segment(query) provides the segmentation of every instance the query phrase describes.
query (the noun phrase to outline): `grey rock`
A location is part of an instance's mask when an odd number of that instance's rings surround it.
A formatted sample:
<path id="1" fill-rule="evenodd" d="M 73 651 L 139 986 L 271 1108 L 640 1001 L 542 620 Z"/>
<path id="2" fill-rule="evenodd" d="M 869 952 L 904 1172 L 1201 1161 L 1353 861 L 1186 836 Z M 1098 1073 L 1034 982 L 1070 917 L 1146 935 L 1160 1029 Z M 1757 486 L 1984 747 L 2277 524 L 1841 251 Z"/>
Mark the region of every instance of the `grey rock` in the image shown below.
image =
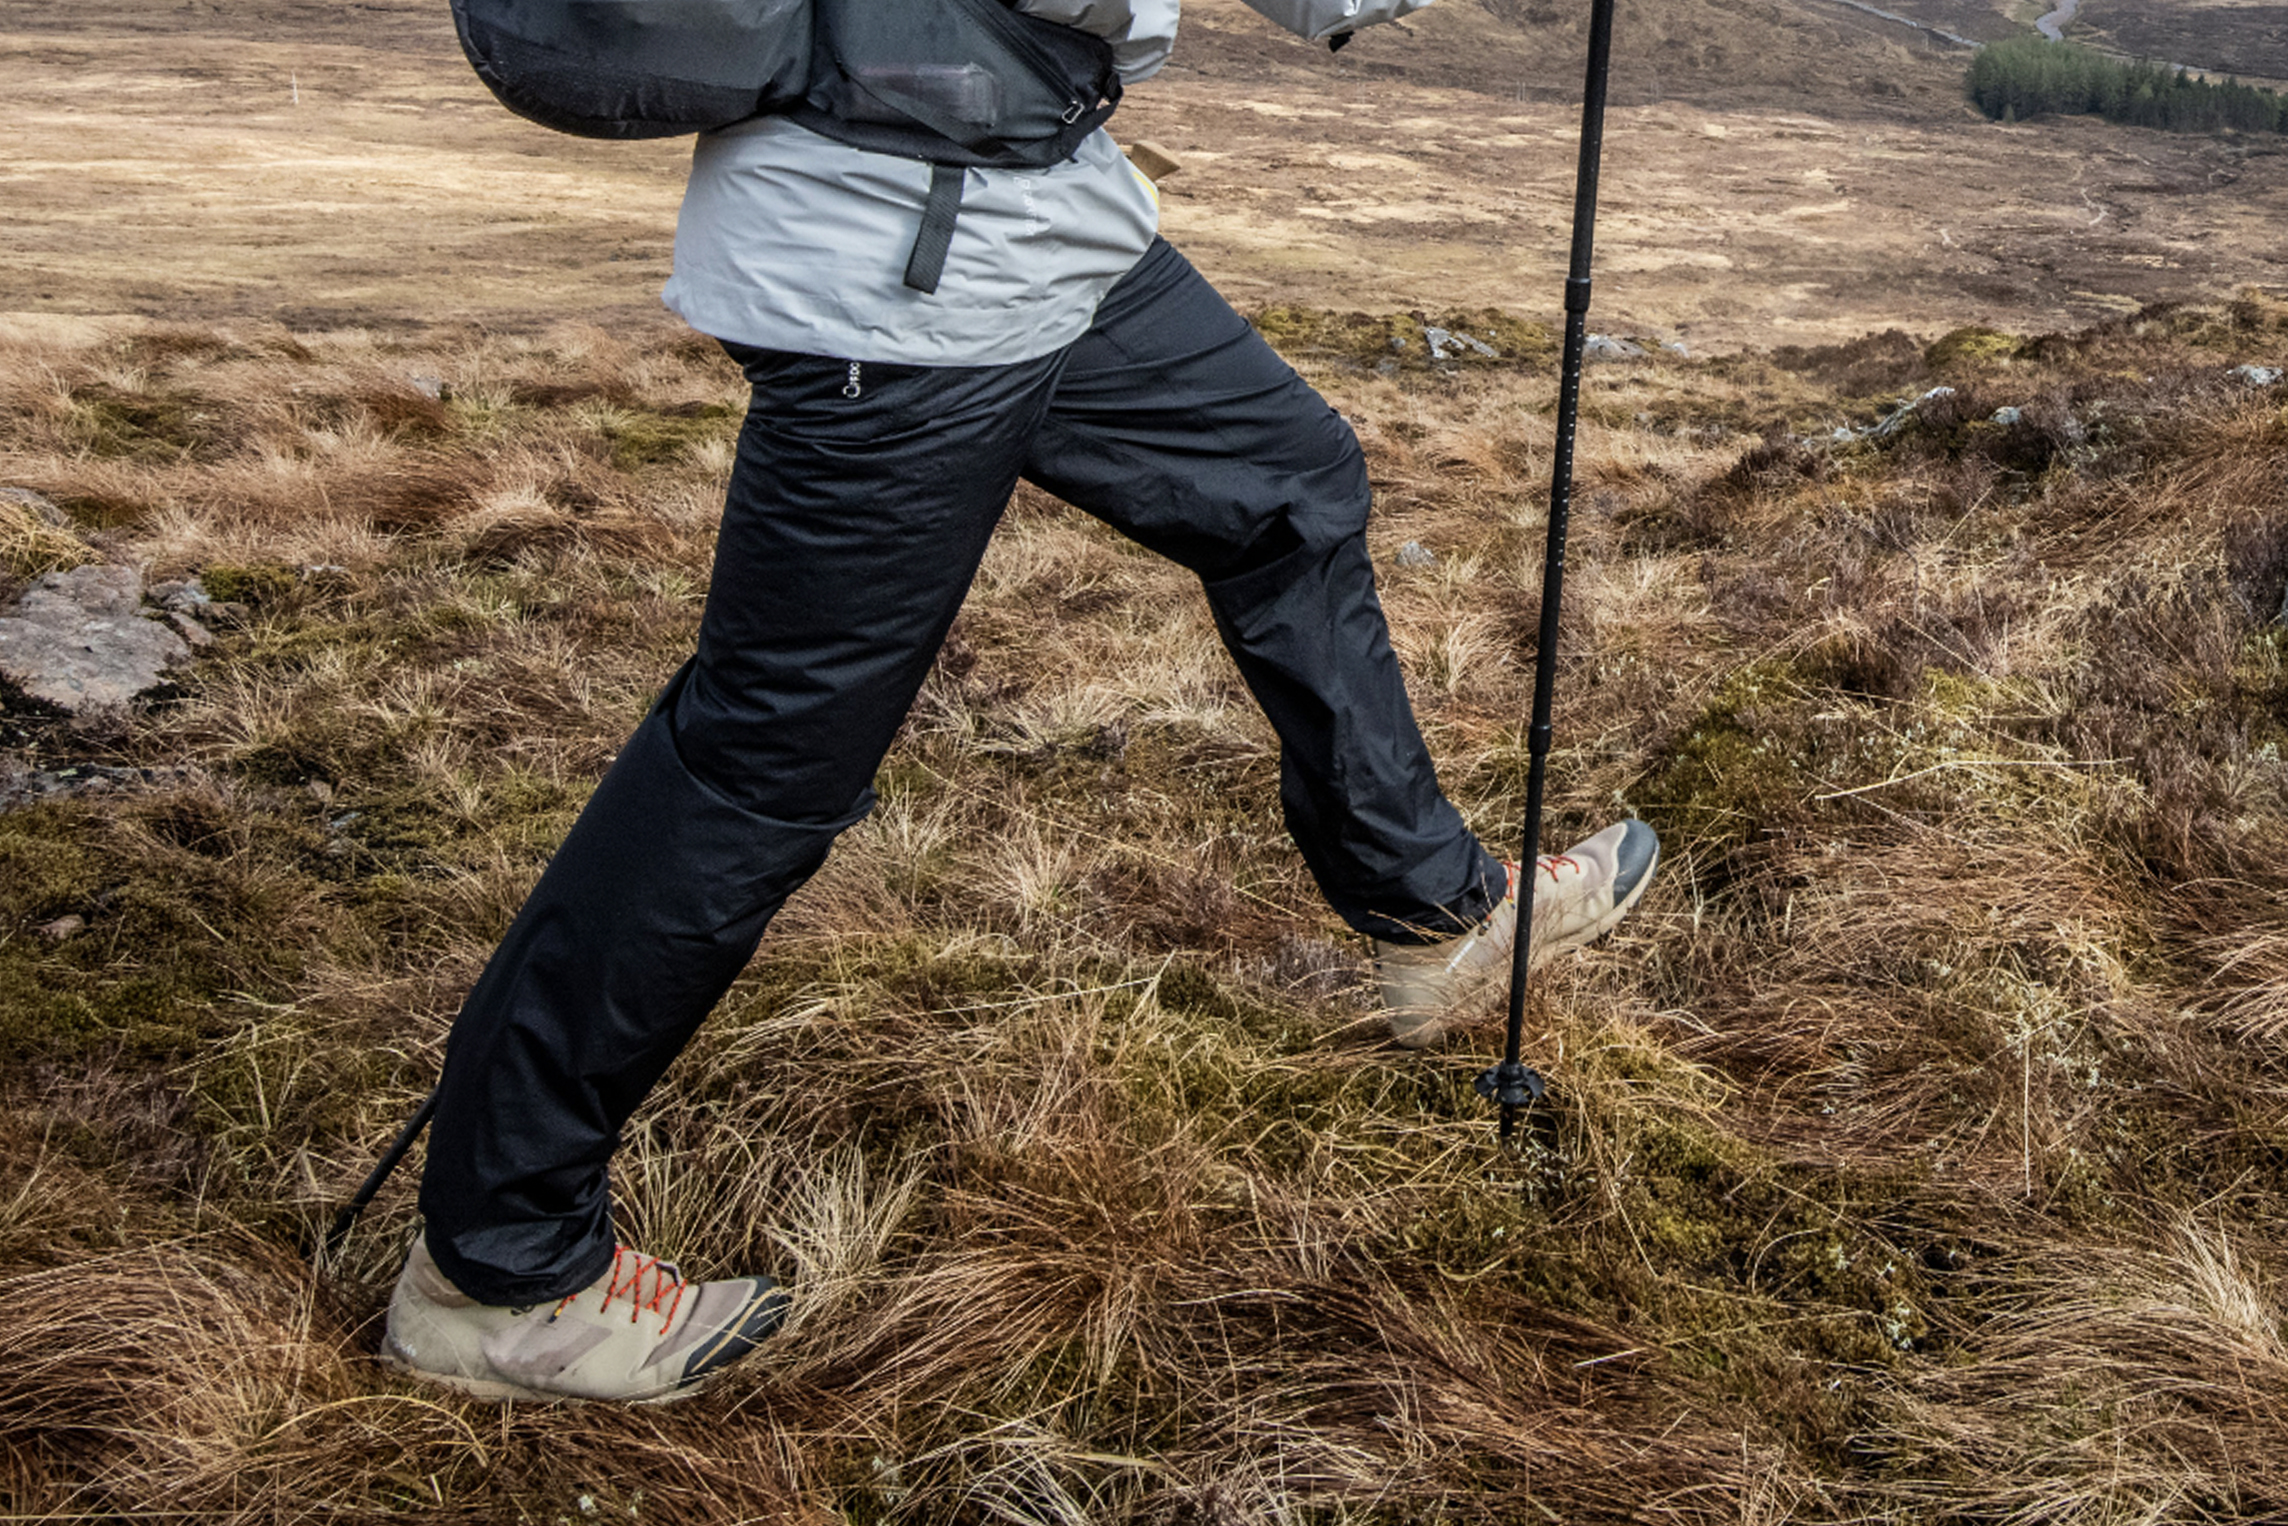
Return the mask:
<path id="1" fill-rule="evenodd" d="M 2022 409 L 2015 406 L 2006 406 L 1996 410 L 1991 417 L 1991 422 L 2004 426 L 2014 426 L 2021 422 L 2023 415 Z"/>
<path id="2" fill-rule="evenodd" d="M 155 584 L 148 591 L 148 596 L 163 609 L 174 613 L 195 614 L 211 605 L 214 601 L 205 589 L 200 578 L 194 576 L 187 580 Z"/>
<path id="3" fill-rule="evenodd" d="M 1861 441 L 1886 439 L 1896 434 L 1926 405 L 1938 399 L 1955 395 L 1955 388 L 1939 385 L 1914 398 L 1905 400 L 1873 424 L 1861 427 L 1838 425 L 1828 435 L 1799 437 L 1804 444 L 1826 443 L 1849 444 Z M 1995 414 L 1995 423 L 2013 423 L 2019 410 L 2006 408 Z M 2002 414 L 2013 415 L 2007 420 Z"/>
<path id="4" fill-rule="evenodd" d="M 207 782 L 206 776 L 197 769 L 176 767 L 144 768 L 82 764 L 51 770 L 29 770 L 0 756 L 0 813 L 47 799 L 113 796 L 141 791 L 170 789 Z"/>
<path id="5" fill-rule="evenodd" d="M 1499 358 L 1499 352 L 1482 341 L 1468 334 L 1433 326 L 1425 326 L 1424 337 L 1430 347 L 1432 360 L 1444 360 L 1455 358 L 1464 350 L 1472 351 L 1486 358 Z"/>
<path id="6" fill-rule="evenodd" d="M 1869 428 L 1856 432 L 1861 438 L 1882 439 L 1895 435 L 1924 406 L 1933 401 L 1955 395 L 1955 389 L 1947 386 L 1934 387 L 1917 397 L 1902 404 Z"/>
<path id="7" fill-rule="evenodd" d="M 83 931 L 86 925 L 83 917 L 73 914 L 55 919 L 36 928 L 37 935 L 50 942 L 61 942 Z"/>
<path id="8" fill-rule="evenodd" d="M 2229 374 L 2253 388 L 2265 388 L 2277 384 L 2284 374 L 2282 368 L 2278 367 L 2245 364 L 2234 368 Z"/>
<path id="9" fill-rule="evenodd" d="M 188 615 L 179 612 L 168 615 L 168 622 L 193 650 L 203 649 L 213 644 L 215 637 L 207 628 Z"/>
<path id="10" fill-rule="evenodd" d="M 448 394 L 448 389 L 444 381 L 439 377 L 424 375 L 415 375 L 408 378 L 409 385 L 416 391 L 433 400 L 443 401 Z"/>
<path id="11" fill-rule="evenodd" d="M 1616 361 L 1640 358 L 1646 354 L 1645 348 L 1631 341 L 1603 334 L 1590 334 L 1585 337 L 1583 357 L 1591 361 Z"/>
<path id="12" fill-rule="evenodd" d="M 1440 561 L 1437 555 L 1419 541 L 1411 540 L 1402 545 L 1396 555 L 1396 563 L 1403 567 L 1415 568 L 1434 566 Z"/>
<path id="13" fill-rule="evenodd" d="M 141 616 L 141 575 L 132 567 L 90 566 L 43 577 L 19 599 L 12 613 L 0 617 L 0 671 L 28 694 L 76 714 L 123 705 L 161 682 L 166 669 L 190 659 L 190 649 L 177 631 Z"/>
<path id="14" fill-rule="evenodd" d="M 19 599 L 14 615 L 34 622 L 53 623 L 59 619 L 79 619 L 94 616 L 128 618 L 137 615 L 142 599 L 142 578 L 134 567 L 115 565 L 92 565 L 40 577 Z"/>
<path id="15" fill-rule="evenodd" d="M 1498 351 L 1483 341 L 1465 332 L 1431 329 L 1426 331 L 1426 335 L 1437 335 L 1439 344 L 1461 350 L 1469 350 L 1487 358 L 1498 358 Z"/>
<path id="16" fill-rule="evenodd" d="M 1690 358 L 1690 351 L 1683 343 L 1675 341 L 1663 341 L 1660 345 L 1661 350 L 1681 358 Z"/>
<path id="17" fill-rule="evenodd" d="M 16 487 L 0 487 L 0 501 L 12 503 L 27 509 L 44 524 L 54 529 L 71 529 L 71 519 L 53 502 L 35 491 Z"/>

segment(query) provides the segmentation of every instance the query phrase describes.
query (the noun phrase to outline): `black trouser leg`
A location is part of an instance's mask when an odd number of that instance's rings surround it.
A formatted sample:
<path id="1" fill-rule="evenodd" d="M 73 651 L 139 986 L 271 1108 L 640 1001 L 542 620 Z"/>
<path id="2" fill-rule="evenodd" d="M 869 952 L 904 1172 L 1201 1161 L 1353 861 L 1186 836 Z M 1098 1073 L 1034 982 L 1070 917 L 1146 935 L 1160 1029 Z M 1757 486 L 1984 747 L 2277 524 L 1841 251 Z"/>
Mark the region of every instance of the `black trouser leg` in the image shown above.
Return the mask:
<path id="1" fill-rule="evenodd" d="M 775 910 L 871 803 L 869 783 L 958 607 L 1021 465 L 1033 479 L 1202 575 L 1221 634 L 1282 737 L 1283 798 L 1297 842 L 1338 912 L 1359 929 L 1398 938 L 1480 917 L 1502 875 L 1439 792 L 1392 656 L 1363 543 L 1368 486 L 1350 429 L 1164 244 L 1106 297 L 1094 330 L 1062 355 L 997 369 L 860 367 L 855 398 L 845 361 L 735 350 L 754 382 L 697 654 L 644 721 L 533 892 L 456 1021 L 421 1196 L 430 1249 L 452 1281 L 480 1301 L 517 1304 L 563 1296 L 596 1278 L 612 1255 L 606 1165 L 627 1119 L 743 966 Z"/>
<path id="2" fill-rule="evenodd" d="M 870 782 L 962 600 L 1053 384 L 1057 360 L 979 370 L 864 367 L 853 399 L 846 362 L 738 351 L 755 386 L 726 508 L 698 651 L 636 731 L 523 908 L 456 1021 L 421 1194 L 429 1247 L 448 1277 L 479 1301 L 520 1305 L 565 1295 L 600 1276 L 613 1254 L 606 1166 L 625 1122 L 747 961 L 777 906 L 822 863 L 833 837 L 871 807 Z"/>
<path id="3" fill-rule="evenodd" d="M 1370 494 L 1362 455 L 1352 430 L 1171 247 L 1161 242 L 1107 297 L 1090 332 L 1072 348 L 1026 465 L 1027 478 L 1201 575 L 1222 639 L 1282 740 L 1282 799 L 1292 836 L 1333 907 L 1354 929 L 1404 941 L 1457 931 L 1481 919 L 1507 879 L 1440 791 L 1393 653 L 1364 541 Z"/>

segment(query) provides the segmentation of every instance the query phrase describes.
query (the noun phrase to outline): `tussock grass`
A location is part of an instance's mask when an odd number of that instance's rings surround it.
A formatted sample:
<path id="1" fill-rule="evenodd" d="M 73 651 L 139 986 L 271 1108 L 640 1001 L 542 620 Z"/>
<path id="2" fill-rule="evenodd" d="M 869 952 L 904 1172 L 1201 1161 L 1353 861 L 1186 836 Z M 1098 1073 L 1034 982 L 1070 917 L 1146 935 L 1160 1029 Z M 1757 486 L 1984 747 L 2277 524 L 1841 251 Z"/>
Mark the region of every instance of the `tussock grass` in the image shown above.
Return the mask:
<path id="1" fill-rule="evenodd" d="M 23 578 L 68 570 L 85 564 L 93 558 L 83 542 L 32 503 L 0 496 L 0 569 L 13 578 Z"/>
<path id="2" fill-rule="evenodd" d="M 1537 986 L 1527 1043 L 1567 1100 L 1553 1133 L 1504 1158 L 1469 1083 L 1495 1045 L 1495 1014 L 1431 1057 L 1387 1049 L 1368 1014 L 1364 952 L 1321 908 L 1275 818 L 1277 753 L 1184 577 L 1029 489 L 1020 494 L 860 825 L 780 918 L 760 957 L 632 1128 L 615 1177 L 624 1231 L 700 1274 L 771 1269 L 801 1296 L 773 1350 L 706 1397 L 666 1411 L 493 1409 L 419 1390 L 372 1361 L 381 1303 L 413 1225 L 408 1176 L 323 1278 L 302 1256 L 434 1075 L 450 1014 L 596 778 L 695 633 L 741 387 L 706 347 L 567 327 L 521 338 L 161 328 L 0 353 L 0 479 L 62 504 L 74 524 L 6 533 L 10 587 L 70 556 L 132 559 L 226 598 L 217 647 L 130 721 L 89 728 L 0 693 L 0 768 L 106 767 L 137 783 L 0 813 L 0 1499 L 16 1514 L 975 1522 L 2232 1521 L 2287 1515 L 2280 1270 L 2288 1141 L 2288 676 L 2288 399 L 2228 374 L 2278 355 L 2271 300 L 2227 308 L 2158 310 L 2073 336 L 1909 338 L 1591 373 L 1550 796 L 1558 842 L 1632 808 L 1662 830 L 1667 869 L 1628 928 Z M 1504 845 L 1520 811 L 1553 388 L 1540 363 L 1381 366 L 1396 329 L 1283 308 L 1268 325 L 1360 429 L 1378 489 L 1384 604 L 1451 794 Z M 1898 430 L 1837 439 L 1944 383 Z"/>

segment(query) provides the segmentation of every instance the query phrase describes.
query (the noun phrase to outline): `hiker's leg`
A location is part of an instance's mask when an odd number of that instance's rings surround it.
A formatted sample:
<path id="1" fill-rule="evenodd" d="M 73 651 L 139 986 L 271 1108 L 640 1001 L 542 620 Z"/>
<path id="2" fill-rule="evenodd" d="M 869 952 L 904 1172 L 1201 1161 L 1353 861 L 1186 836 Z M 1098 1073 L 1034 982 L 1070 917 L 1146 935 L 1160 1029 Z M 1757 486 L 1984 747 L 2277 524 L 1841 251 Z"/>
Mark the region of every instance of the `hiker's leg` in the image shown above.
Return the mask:
<path id="1" fill-rule="evenodd" d="M 1201 575 L 1220 634 L 1282 739 L 1282 796 L 1291 833 L 1334 909 L 1359 930 L 1406 942 L 1474 925 L 1502 893 L 1506 876 L 1441 793 L 1391 649 L 1364 540 L 1370 489 L 1355 435 L 1170 246 L 1160 243 L 1108 295 L 1090 332 L 1074 346 L 1025 469 L 1027 478 Z"/>
<path id="2" fill-rule="evenodd" d="M 979 369 L 862 367 L 853 383 L 847 361 L 741 351 L 755 394 L 740 441 L 697 650 L 631 738 L 552 861 L 464 1006 L 453 1030 L 421 1197 L 429 1250 L 452 1283 L 482 1303 L 527 1304 L 561 1296 L 597 1278 L 614 1254 L 605 1167 L 624 1123 L 745 964 L 777 906 L 822 863 L 833 837 L 871 808 L 870 782 L 962 600 L 1052 387 L 1057 360 Z"/>

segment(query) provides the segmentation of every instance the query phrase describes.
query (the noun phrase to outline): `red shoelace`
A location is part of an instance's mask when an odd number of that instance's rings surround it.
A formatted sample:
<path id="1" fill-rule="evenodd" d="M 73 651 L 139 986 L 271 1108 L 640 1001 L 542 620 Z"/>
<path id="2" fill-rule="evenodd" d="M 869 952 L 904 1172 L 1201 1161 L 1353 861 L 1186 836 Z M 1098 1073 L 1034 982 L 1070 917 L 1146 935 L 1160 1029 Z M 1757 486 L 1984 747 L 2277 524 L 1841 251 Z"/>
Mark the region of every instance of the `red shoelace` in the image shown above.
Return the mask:
<path id="1" fill-rule="evenodd" d="M 635 1324 L 646 1309 L 662 1316 L 664 1326 L 672 1323 L 687 1284 L 673 1265 L 622 1246 L 616 1246 L 613 1265 L 599 1312 L 608 1310 L 615 1299 L 625 1296 L 631 1305 L 630 1322 Z"/>
<path id="2" fill-rule="evenodd" d="M 1562 865 L 1569 867 L 1577 873 L 1585 873 L 1578 861 L 1565 854 L 1542 856 L 1538 861 L 1539 867 L 1551 873 L 1554 880 L 1557 866 Z M 1509 872 L 1508 898 L 1514 900 L 1517 894 L 1521 867 L 1519 863 L 1505 861 L 1505 867 Z"/>

